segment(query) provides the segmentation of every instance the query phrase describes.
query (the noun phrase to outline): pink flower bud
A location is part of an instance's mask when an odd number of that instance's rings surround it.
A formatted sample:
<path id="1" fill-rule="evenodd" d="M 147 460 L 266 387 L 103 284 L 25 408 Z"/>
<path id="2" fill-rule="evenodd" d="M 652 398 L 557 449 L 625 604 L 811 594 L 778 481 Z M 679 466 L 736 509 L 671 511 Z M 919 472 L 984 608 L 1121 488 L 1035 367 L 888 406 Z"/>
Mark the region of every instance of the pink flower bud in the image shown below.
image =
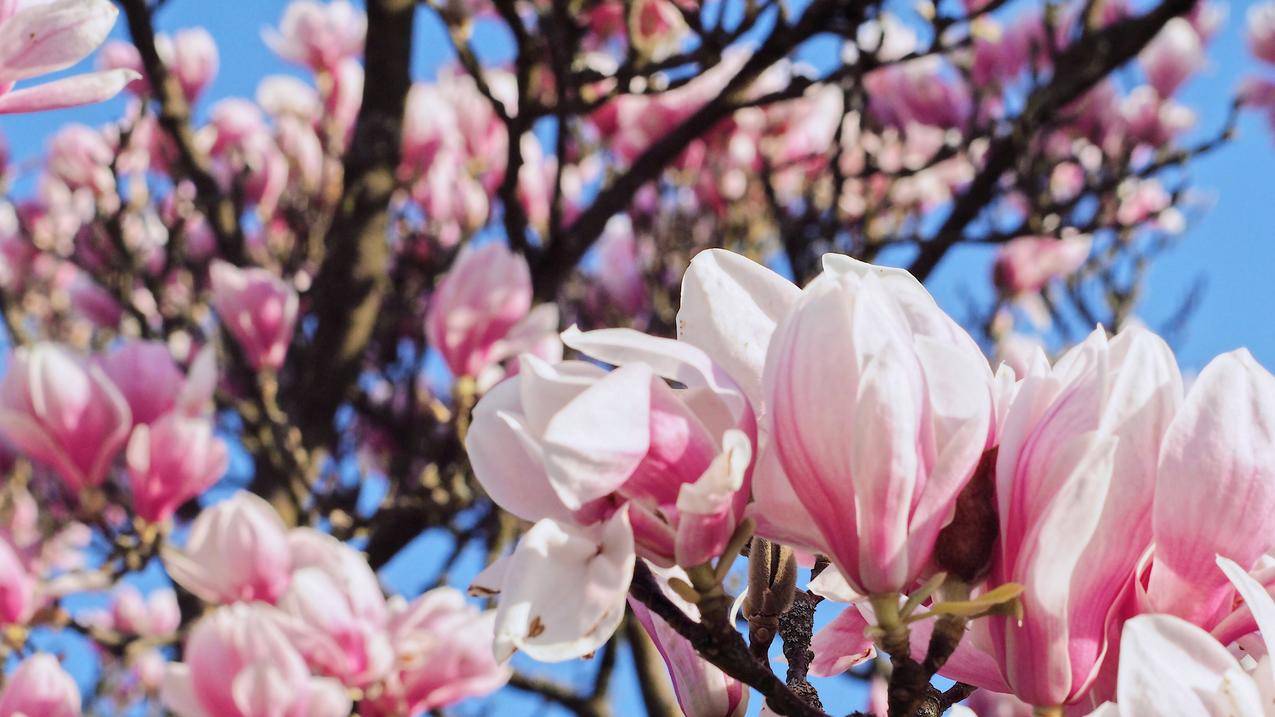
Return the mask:
<path id="1" fill-rule="evenodd" d="M 230 498 L 205 509 L 193 522 L 184 549 L 165 549 L 164 564 L 173 580 L 205 601 L 215 604 L 257 600 L 274 603 L 287 587 L 291 568 L 287 533 L 282 520 L 267 501 L 251 493 L 240 491 Z"/>
<path id="2" fill-rule="evenodd" d="M 226 329 L 235 339 L 251 366 L 256 369 L 278 370 L 283 364 L 291 341 L 299 303 L 295 290 L 276 275 L 267 270 L 259 268 L 242 269 L 220 260 L 213 262 L 210 268 L 212 303 Z"/>
<path id="3" fill-rule="evenodd" d="M 1203 369 L 1165 435 L 1160 451 L 1153 517 L 1155 552 L 1146 592 L 1146 611 L 1171 613 L 1209 630 L 1232 610 L 1234 590 L 1224 574 L 1217 569 L 1216 556 L 1221 555 L 1249 570 L 1275 545 L 1275 538 L 1267 528 L 1275 516 L 1275 378 L 1257 363 L 1247 351 L 1241 350 L 1217 357 Z"/>
<path id="4" fill-rule="evenodd" d="M 7 678 L 3 690 L 0 694 L 0 714 L 4 717 L 21 717 L 39 715 L 43 717 L 78 717 L 81 713 L 81 697 L 75 681 L 65 670 L 54 656 L 46 653 L 38 653 L 21 662 Z"/>
<path id="5" fill-rule="evenodd" d="M 118 631 L 135 635 L 156 637 L 167 635 L 177 630 L 181 621 L 180 611 L 175 592 L 168 588 L 155 589 L 145 597 L 132 585 L 123 585 L 116 590 L 111 610 L 113 626 Z"/>
<path id="6" fill-rule="evenodd" d="M 626 217 L 617 217 L 607 224 L 607 229 L 593 249 L 596 263 L 591 273 L 609 301 L 627 314 L 636 314 L 642 311 L 649 300 L 647 287 L 643 271 L 643 261 L 636 236 Z"/>
<path id="7" fill-rule="evenodd" d="M 278 30 L 270 29 L 263 33 L 264 39 L 273 51 L 284 59 L 309 68 L 315 72 L 335 72 L 339 63 L 345 59 L 356 58 L 362 54 L 366 29 L 366 18 L 363 12 L 345 0 L 334 0 L 325 3 L 314 0 L 293 0 L 286 9 Z"/>
<path id="8" fill-rule="evenodd" d="M 1170 98 L 1188 78 L 1203 67 L 1206 61 L 1203 43 L 1198 33 L 1188 20 L 1179 17 L 1171 19 L 1139 55 L 1139 61 L 1150 85 L 1156 90 L 1161 98 Z"/>
<path id="9" fill-rule="evenodd" d="M 432 295 L 426 320 L 426 330 L 432 346 L 440 353 L 455 376 L 476 376 L 492 362 L 492 355 L 498 343 L 530 310 L 532 295 L 530 272 L 525 258 L 495 241 L 478 247 L 466 245 Z"/>
<path id="10" fill-rule="evenodd" d="M 1037 293 L 1053 280 L 1066 278 L 1081 267 L 1089 255 L 1092 239 L 1087 236 L 1060 239 L 1028 236 L 1014 239 L 1003 246 L 998 253 L 993 270 L 995 284 L 1011 295 Z"/>
<path id="11" fill-rule="evenodd" d="M 81 124 L 69 124 L 57 131 L 50 142 L 47 161 L 50 174 L 59 179 L 70 189 L 87 189 L 97 196 L 115 191 L 115 179 L 109 166 L 115 155 L 114 150 L 100 131 Z"/>
<path id="12" fill-rule="evenodd" d="M 685 21 L 677 5 L 669 0 L 638 0 L 631 5 L 629 21 L 630 39 L 633 45 L 643 54 L 656 61 L 662 60 L 677 50 L 688 29 Z"/>
<path id="13" fill-rule="evenodd" d="M 115 457 L 126 441 L 131 423 L 130 410 L 122 395 L 101 370 L 57 344 L 40 343 L 15 350 L 10 357 L 8 371 L 0 384 L 0 431 L 11 444 L 31 458 L 53 468 L 71 491 L 102 484 Z"/>
<path id="14" fill-rule="evenodd" d="M 76 271 L 71 275 L 66 290 L 70 296 L 71 304 L 78 313 L 99 327 L 113 328 L 120 324 L 120 319 L 124 318 L 124 310 L 115 298 L 84 272 Z"/>
<path id="15" fill-rule="evenodd" d="M 149 425 L 143 424 L 136 427 L 128 444 L 126 454 L 135 514 L 153 524 L 168 520 L 182 504 L 200 495 L 218 481 L 228 468 L 229 456 L 225 443 L 214 435 L 211 423 L 205 419 L 188 417 L 171 412 Z"/>
<path id="16" fill-rule="evenodd" d="M 186 642 L 184 653 L 185 662 L 168 664 L 161 691 L 163 703 L 180 717 L 210 717 L 223 715 L 237 717 L 345 717 L 351 710 L 350 700 L 339 682 L 326 678 L 312 677 L 303 660 L 280 628 L 274 609 L 260 604 L 238 604 L 218 609 L 197 622 Z"/>
<path id="17" fill-rule="evenodd" d="M 219 54 L 215 41 L 205 29 L 197 27 L 177 31 L 172 37 L 162 36 L 158 38 L 159 51 L 163 60 L 179 83 L 188 102 L 194 103 L 203 91 L 217 75 L 219 67 Z"/>

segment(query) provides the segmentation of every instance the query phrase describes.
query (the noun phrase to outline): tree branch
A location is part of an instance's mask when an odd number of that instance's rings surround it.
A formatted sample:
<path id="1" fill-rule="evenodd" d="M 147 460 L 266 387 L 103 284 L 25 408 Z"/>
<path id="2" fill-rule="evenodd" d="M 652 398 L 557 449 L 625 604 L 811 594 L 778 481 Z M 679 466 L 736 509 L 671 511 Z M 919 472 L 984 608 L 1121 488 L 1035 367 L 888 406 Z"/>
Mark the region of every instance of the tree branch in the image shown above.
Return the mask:
<path id="1" fill-rule="evenodd" d="M 307 443 L 312 446 L 327 442 L 334 434 L 333 417 L 360 373 L 363 353 L 370 341 L 388 281 L 389 251 L 389 203 L 396 186 L 395 174 L 400 158 L 401 133 L 406 97 L 411 84 L 410 70 L 415 0 L 373 0 L 367 3 L 368 26 L 365 59 L 365 82 L 362 104 L 355 126 L 353 139 L 344 160 L 345 188 L 327 237 L 326 253 L 313 288 L 314 315 L 319 319 L 313 344 L 303 357 L 302 376 L 297 396 Z"/>
<path id="2" fill-rule="evenodd" d="M 139 53 L 158 108 L 158 122 L 173 143 L 177 153 L 173 166 L 178 177 L 187 179 L 196 187 L 195 202 L 208 221 L 216 237 L 222 255 L 231 262 L 242 265 L 245 261 L 243 233 L 234 201 L 223 192 L 212 172 L 209 158 L 198 148 L 190 122 L 190 109 L 179 83 L 169 72 L 158 52 L 151 10 L 145 0 L 119 0 L 126 16 L 131 38 Z"/>
<path id="3" fill-rule="evenodd" d="M 728 624 L 725 630 L 715 631 L 692 619 L 664 595 L 651 571 L 642 561 L 637 561 L 629 594 L 664 620 L 691 643 L 698 654 L 730 676 L 756 689 L 763 694 L 771 708 L 779 714 L 791 717 L 828 717 L 822 710 L 808 704 L 772 673 L 768 666 L 762 664 L 753 657 L 742 637 Z"/>
<path id="4" fill-rule="evenodd" d="M 951 212 L 933 237 L 921 245 L 919 254 L 909 266 L 909 271 L 919 280 L 924 281 L 951 248 L 961 240 L 965 228 L 996 198 L 1001 177 L 1011 169 L 1036 129 L 1114 70 L 1139 53 L 1170 19 L 1189 11 L 1196 0 L 1167 0 L 1147 13 L 1115 23 L 1096 32 L 1086 34 L 1059 54 L 1054 63 L 1055 75 L 1049 82 L 1032 93 L 1010 132 L 992 141 L 984 165 L 968 187 L 954 202 Z"/>
<path id="5" fill-rule="evenodd" d="M 559 287 L 604 229 L 610 218 L 625 209 L 642 186 L 657 177 L 693 141 L 728 117 L 737 109 L 736 102 L 741 94 L 766 70 L 807 39 L 826 30 L 834 18 L 838 9 L 844 9 L 845 4 L 836 0 L 813 0 L 796 23 L 790 26 L 779 25 L 727 83 L 718 96 L 701 107 L 688 118 L 645 150 L 626 171 L 600 192 L 594 200 L 553 244 L 549 245 L 534 264 L 533 281 L 537 298 L 544 301 L 553 299 Z M 860 14 L 866 9 L 867 3 L 853 2 L 850 11 Z"/>

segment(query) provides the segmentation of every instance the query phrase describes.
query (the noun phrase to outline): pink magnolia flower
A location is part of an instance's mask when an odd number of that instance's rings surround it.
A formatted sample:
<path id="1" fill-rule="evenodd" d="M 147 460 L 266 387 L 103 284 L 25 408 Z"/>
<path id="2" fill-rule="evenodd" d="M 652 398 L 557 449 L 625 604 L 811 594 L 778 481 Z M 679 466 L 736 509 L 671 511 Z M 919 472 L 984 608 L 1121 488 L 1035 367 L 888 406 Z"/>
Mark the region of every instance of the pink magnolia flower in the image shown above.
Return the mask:
<path id="1" fill-rule="evenodd" d="M 86 189 L 99 197 L 115 192 L 116 184 L 110 165 L 115 156 L 114 149 L 99 130 L 77 123 L 71 123 L 59 129 L 50 141 L 47 159 L 47 167 L 50 175 L 59 179 L 71 190 Z"/>
<path id="2" fill-rule="evenodd" d="M 217 75 L 219 68 L 219 54 L 214 38 L 203 28 L 197 27 L 177 31 L 170 39 L 161 35 L 157 40 L 160 55 L 175 76 L 189 102 L 194 102 Z"/>
<path id="3" fill-rule="evenodd" d="M 504 124 L 468 74 L 454 69 L 444 68 L 433 83 L 415 83 L 409 93 L 404 118 L 401 173 L 410 178 L 438 169 L 441 163 L 437 159 L 441 154 L 454 153 L 467 165 L 475 168 L 474 175 L 489 181 L 488 189 L 494 189 L 505 164 L 508 136 Z M 516 78 L 507 70 L 495 69 L 484 74 L 494 97 L 508 109 L 515 107 L 517 93 Z"/>
<path id="4" fill-rule="evenodd" d="M 1125 123 L 1127 136 L 1135 142 L 1158 148 L 1168 143 L 1195 123 L 1195 113 L 1188 108 L 1169 99 L 1163 98 L 1150 86 L 1141 86 L 1134 89 L 1120 105 L 1120 111 Z"/>
<path id="5" fill-rule="evenodd" d="M 1275 64 L 1275 2 L 1264 2 L 1249 7 L 1247 11 L 1247 26 L 1249 47 L 1256 57 L 1268 63 Z"/>
<path id="6" fill-rule="evenodd" d="M 743 717 L 747 711 L 749 699 L 749 687 L 726 675 L 699 655 L 689 641 L 637 600 L 630 598 L 629 604 L 634 614 L 664 659 L 680 707 L 685 717 Z M 670 576 L 686 579 L 684 572 L 675 569 L 664 573 L 657 573 L 665 596 L 676 604 L 693 619 L 699 619 L 698 609 L 665 587 Z"/>
<path id="7" fill-rule="evenodd" d="M 119 12 L 109 0 L 53 0 L 49 2 L 24 4 L 6 1 L 0 7 L 0 114 L 42 111 L 95 103 L 111 98 L 138 76 L 133 70 L 121 69 L 76 75 L 33 87 L 16 90 L 11 89 L 17 81 L 55 72 L 71 67 L 103 43 Z"/>
<path id="8" fill-rule="evenodd" d="M 406 605 L 399 601 L 392 608 L 389 629 L 395 652 L 395 671 L 381 686 L 382 690 L 376 698 L 360 703 L 361 714 L 371 717 L 395 717 L 399 715 L 417 715 L 429 710 L 440 709 L 465 699 L 487 695 L 505 685 L 512 671 L 497 661 L 491 650 L 495 612 L 479 610 L 466 602 L 462 594 L 451 587 L 441 587 L 425 593 Z"/>
<path id="9" fill-rule="evenodd" d="M 172 37 L 161 33 L 156 36 L 156 48 L 167 69 L 177 81 L 188 103 L 194 103 L 216 76 L 219 68 L 219 53 L 214 39 L 203 27 L 179 30 Z M 145 69 L 136 46 L 129 42 L 113 41 L 104 46 L 101 53 L 100 66 L 106 69 L 124 68 L 135 72 L 142 78 L 129 85 L 130 90 L 139 94 L 150 93 L 149 78 L 145 77 Z"/>
<path id="10" fill-rule="evenodd" d="M 608 515 L 615 503 L 627 503 L 641 553 L 658 564 L 695 566 L 720 553 L 743 515 L 752 455 L 753 413 L 736 387 L 703 353 L 688 345 L 620 329 L 581 333 L 573 329 L 562 334 L 564 343 L 598 359 L 621 367 L 609 373 L 587 362 L 571 361 L 554 366 L 524 355 L 518 377 L 497 387 L 477 406 L 467 446 L 478 477 L 496 501 L 515 514 L 533 520 L 551 516 L 588 524 Z M 665 377 L 682 383 L 684 390 L 670 388 Z M 548 488 L 548 496 L 533 493 L 540 486 Z"/>
<path id="11" fill-rule="evenodd" d="M 114 458 L 127 440 L 131 419 L 129 407 L 118 390 L 100 369 L 56 344 L 40 343 L 19 348 L 10 355 L 8 371 L 0 383 L 0 433 L 23 454 L 54 469 L 71 491 L 103 483 Z"/>
<path id="12" fill-rule="evenodd" d="M 320 119 L 323 111 L 321 100 L 317 91 L 312 86 L 297 78 L 289 75 L 270 75 L 263 78 L 258 85 L 255 100 L 268 114 L 277 118 L 285 116 L 290 116 L 313 123 Z"/>
<path id="13" fill-rule="evenodd" d="M 226 444 L 214 434 L 212 425 L 208 420 L 170 413 L 150 424 L 137 425 L 127 446 L 126 461 L 129 470 L 134 512 L 147 522 L 158 523 L 168 520 L 182 504 L 200 495 L 220 479 L 228 467 L 229 455 Z"/>
<path id="14" fill-rule="evenodd" d="M 293 573 L 288 589 L 277 603 L 284 618 L 281 624 L 298 650 L 316 672 L 339 679 L 346 686 L 363 687 L 386 676 L 396 662 L 388 632 L 386 602 L 375 575 L 362 555 L 331 536 L 304 527 L 289 534 Z"/>
<path id="15" fill-rule="evenodd" d="M 1043 236 L 1024 236 L 1010 241 L 999 250 L 992 273 L 996 284 L 1011 295 L 1029 294 L 1039 292 L 1051 281 L 1068 277 L 1082 266 L 1088 257 L 1092 243 L 1091 237 L 1083 236 L 1060 239 Z"/>
<path id="16" fill-rule="evenodd" d="M 530 272 L 525 258 L 496 241 L 481 246 L 465 245 L 432 295 L 426 320 L 426 329 L 431 345 L 439 351 L 454 375 L 476 377 L 493 362 L 510 355 L 502 346 L 502 340 L 529 312 L 532 299 Z"/>
<path id="17" fill-rule="evenodd" d="M 1036 57 L 1045 46 L 1045 27 L 1039 12 L 1027 12 L 1012 21 L 1003 29 L 989 20 L 983 20 L 983 28 L 991 28 L 990 32 L 981 33 L 975 38 L 971 80 L 976 87 L 986 87 L 998 83 L 1007 83 L 1013 80 L 1034 61 L 1046 61 L 1045 57 Z"/>
<path id="18" fill-rule="evenodd" d="M 453 149 L 446 149 L 436 154 L 436 160 L 430 170 L 412 184 L 412 197 L 421 206 L 430 225 L 438 234 L 440 245 L 453 246 L 483 226 L 489 217 L 490 205 L 487 191 L 479 180 L 466 171 L 466 163 L 461 155 Z"/>
<path id="19" fill-rule="evenodd" d="M 0 694 L 0 717 L 23 717 L 37 715 L 44 717 L 79 717 L 81 713 L 81 697 L 75 681 L 65 670 L 54 656 L 46 653 L 37 653 L 21 662 L 6 679 L 3 690 Z"/>
<path id="20" fill-rule="evenodd" d="M 276 370 L 283 365 L 292 337 L 299 306 L 299 300 L 295 290 L 280 278 L 266 269 L 258 268 L 242 269 L 217 259 L 210 267 L 212 303 L 225 327 L 234 338 L 253 368 Z"/>
<path id="21" fill-rule="evenodd" d="M 216 603 L 258 600 L 273 603 L 284 593 L 290 578 L 291 562 L 286 529 L 281 518 L 264 499 L 241 490 L 231 497 L 204 510 L 193 522 L 184 549 L 166 548 L 163 557 L 165 566 L 173 580 L 206 602 Z"/>
<path id="22" fill-rule="evenodd" d="M 1138 616 L 1125 623 L 1123 630 L 1116 704 L 1106 703 L 1093 713 L 1092 717 L 1140 717 L 1144 715 L 1199 715 L 1203 717 L 1226 717 L 1232 715 L 1252 715 L 1256 717 L 1275 715 L 1270 696 L 1275 688 L 1275 603 L 1264 587 L 1233 562 L 1219 556 L 1217 563 L 1252 613 L 1261 632 L 1261 641 L 1266 653 L 1247 666 L 1205 630 L 1174 615 L 1159 614 Z"/>
<path id="23" fill-rule="evenodd" d="M 946 128 L 962 128 L 972 111 L 972 101 L 968 87 L 960 78 L 950 76 L 945 65 L 939 58 L 933 56 L 901 64 L 891 65 L 872 72 L 864 79 L 872 94 L 871 111 L 883 124 L 903 129 L 913 124 Z"/>
<path id="24" fill-rule="evenodd" d="M 351 702 L 343 687 L 336 680 L 311 676 L 303 660 L 278 624 L 274 609 L 266 605 L 241 603 L 217 609 L 197 622 L 185 643 L 184 662 L 168 664 L 161 691 L 162 702 L 180 717 L 344 717 L 350 713 Z"/>
<path id="25" fill-rule="evenodd" d="M 970 477 L 993 436 L 991 374 L 985 358 L 969 336 L 939 308 L 918 281 L 904 271 L 874 267 L 842 256 L 826 255 L 823 274 L 807 287 L 771 337 L 763 381 L 771 425 L 769 432 L 782 470 L 822 541 L 821 547 L 857 593 L 873 595 L 904 591 L 926 571 L 937 535 L 952 515 L 954 501 Z"/>
<path id="26" fill-rule="evenodd" d="M 134 424 L 149 424 L 174 409 L 187 381 L 164 343 L 135 340 L 128 340 L 97 361 L 102 369 L 120 391 L 130 407 Z"/>
<path id="27" fill-rule="evenodd" d="M 1153 511 L 1154 556 L 1143 601 L 1143 612 L 1171 613 L 1209 631 L 1232 611 L 1234 593 L 1231 583 L 1215 566 L 1219 554 L 1250 570 L 1275 546 L 1275 536 L 1267 529 L 1275 515 L 1275 378 L 1257 363 L 1247 351 L 1240 350 L 1217 357 L 1206 366 L 1191 387 L 1184 404 L 1168 428 L 1160 450 Z"/>
<path id="28" fill-rule="evenodd" d="M 325 3 L 314 0 L 293 0 L 286 9 L 278 30 L 268 29 L 263 33 L 264 40 L 274 52 L 284 59 L 309 68 L 315 72 L 335 73 L 342 61 L 362 55 L 366 30 L 366 15 L 347 0 L 335 0 Z"/>
<path id="29" fill-rule="evenodd" d="M 539 661 L 556 662 L 577 658 L 595 651 L 608 640 L 622 622 L 635 559 L 633 534 L 626 509 L 621 509 L 606 521 L 583 527 L 550 519 L 541 520 L 523 535 L 512 553 L 489 566 L 474 581 L 470 588 L 472 594 L 497 597 L 494 630 L 495 658 L 504 663 L 516 649 Z"/>
<path id="30" fill-rule="evenodd" d="M 142 636 L 164 636 L 173 633 L 180 627 L 181 621 L 180 611 L 175 591 L 168 588 L 154 589 L 145 597 L 134 587 L 129 584 L 116 589 L 111 610 L 113 627 L 120 632 Z"/>
<path id="31" fill-rule="evenodd" d="M 977 622 L 982 635 L 971 640 L 972 650 L 981 649 L 992 658 L 952 658 L 951 676 L 995 691 L 1011 693 L 1034 706 L 1058 706 L 1080 699 L 1096 678 L 1107 647 L 1107 630 L 1131 584 L 1135 566 L 1150 543 L 1152 503 L 1160 445 L 1181 401 L 1181 380 L 1172 353 L 1160 339 L 1143 329 L 1130 327 L 1109 341 L 1101 328 L 1058 360 L 1051 373 L 1028 374 L 1020 385 L 1005 418 L 996 467 L 1000 544 L 988 583 L 1018 582 L 1024 586 L 1022 620 L 994 616 Z"/>
<path id="32" fill-rule="evenodd" d="M 1170 98 L 1190 76 L 1200 70 L 1206 63 L 1204 44 L 1200 36 L 1188 20 L 1179 17 L 1171 19 L 1139 55 L 1139 61 L 1150 85 L 1155 89 L 1161 98 Z"/>
<path id="33" fill-rule="evenodd" d="M 649 301 L 648 290 L 643 271 L 643 256 L 637 238 L 627 217 L 621 216 L 612 219 L 594 247 L 593 252 L 596 262 L 590 273 L 608 300 L 627 314 L 639 314 Z"/>

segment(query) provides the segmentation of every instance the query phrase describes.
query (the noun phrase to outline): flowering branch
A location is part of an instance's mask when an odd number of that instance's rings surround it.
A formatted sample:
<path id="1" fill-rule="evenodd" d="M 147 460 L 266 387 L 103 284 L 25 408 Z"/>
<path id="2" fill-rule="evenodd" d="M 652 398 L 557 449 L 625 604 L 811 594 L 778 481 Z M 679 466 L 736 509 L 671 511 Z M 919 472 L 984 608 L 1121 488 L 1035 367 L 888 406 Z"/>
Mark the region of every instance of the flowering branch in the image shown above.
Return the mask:
<path id="1" fill-rule="evenodd" d="M 827 717 L 820 708 L 808 704 L 772 673 L 769 668 L 754 658 L 739 633 L 728 623 L 701 623 L 693 620 L 667 598 L 659 587 L 655 577 L 641 560 L 635 565 L 630 594 L 666 622 L 693 645 L 700 655 L 727 674 L 757 689 L 777 713 L 793 717 Z"/>

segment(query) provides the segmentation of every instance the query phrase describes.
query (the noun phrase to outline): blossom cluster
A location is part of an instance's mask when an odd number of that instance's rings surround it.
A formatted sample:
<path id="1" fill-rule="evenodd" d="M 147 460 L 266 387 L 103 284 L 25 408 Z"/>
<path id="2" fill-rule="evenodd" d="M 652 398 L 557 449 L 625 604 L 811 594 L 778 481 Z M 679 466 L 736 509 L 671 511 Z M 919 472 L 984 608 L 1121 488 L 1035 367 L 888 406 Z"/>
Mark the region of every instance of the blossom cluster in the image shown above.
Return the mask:
<path id="1" fill-rule="evenodd" d="M 883 632 L 900 628 L 899 601 L 913 592 L 913 637 L 927 634 L 952 600 L 991 600 L 1009 584 L 1022 591 L 1015 610 L 975 619 L 941 674 L 1045 709 L 1118 700 L 1117 714 L 1159 713 L 1179 704 L 1179 693 L 1164 687 L 1187 679 L 1202 714 L 1230 714 L 1231 684 L 1251 684 L 1242 714 L 1267 714 L 1259 696 L 1266 668 L 1242 668 L 1225 650 L 1233 642 L 1261 651 L 1251 639 L 1275 605 L 1263 586 L 1275 514 L 1275 378 L 1242 349 L 1218 357 L 1203 369 L 1187 391 L 1168 345 L 1143 327 L 1129 327 L 1110 337 L 1101 327 L 1051 363 L 1039 349 L 1023 366 L 992 369 L 974 342 L 908 273 L 826 254 L 822 273 L 804 289 L 739 255 L 714 249 L 696 256 L 683 282 L 676 340 L 619 329 L 563 333 L 564 344 L 595 360 L 552 364 L 524 355 L 520 372 L 479 401 L 467 443 L 477 476 L 497 504 L 534 524 L 512 552 L 479 577 L 473 588 L 498 597 L 495 631 L 498 654 L 518 649 L 545 661 L 576 657 L 597 649 L 619 623 L 636 559 L 660 568 L 668 586 L 720 558 L 729 566 L 741 525 L 755 525 L 755 535 L 830 561 L 811 588 L 850 605 L 814 639 L 816 673 L 835 674 L 869 657 Z M 738 687 L 703 662 L 669 657 L 674 675 L 714 689 L 713 708 L 683 704 L 689 715 L 736 715 Z M 984 513 L 966 526 L 957 503 L 983 485 Z M 994 542 L 971 539 L 989 521 Z"/>

